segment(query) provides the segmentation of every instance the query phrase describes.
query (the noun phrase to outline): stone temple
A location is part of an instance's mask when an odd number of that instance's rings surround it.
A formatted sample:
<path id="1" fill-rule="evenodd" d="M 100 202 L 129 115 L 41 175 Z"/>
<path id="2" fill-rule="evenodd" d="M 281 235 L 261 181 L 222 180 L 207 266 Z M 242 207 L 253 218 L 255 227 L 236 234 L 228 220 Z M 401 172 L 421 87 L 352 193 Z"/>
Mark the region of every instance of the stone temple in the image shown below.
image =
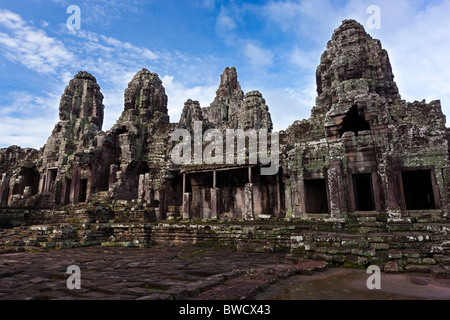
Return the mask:
<path id="1" fill-rule="evenodd" d="M 81 71 L 70 82 L 61 98 L 58 122 L 44 147 L 40 150 L 24 149 L 14 146 L 0 150 L 0 228 L 17 230 L 14 237 L 0 237 L 0 246 L 18 246 L 73 247 L 77 245 L 112 245 L 143 246 L 153 243 L 173 244 L 211 242 L 261 250 L 288 249 L 291 256 L 302 255 L 335 263 L 359 264 L 382 263 L 386 271 L 412 270 L 442 272 L 448 270 L 450 189 L 449 145 L 450 133 L 439 101 L 410 103 L 402 100 L 394 78 L 388 55 L 379 41 L 367 34 L 362 25 L 353 20 L 345 20 L 332 36 L 317 68 L 317 98 L 309 119 L 295 122 L 284 131 L 279 132 L 280 150 L 279 169 L 275 175 L 261 175 L 261 164 L 174 164 L 170 156 L 175 144 L 170 137 L 177 128 L 194 133 L 196 121 L 202 123 L 202 130 L 266 130 L 273 136 L 273 126 L 270 113 L 262 94 L 256 90 L 245 94 L 240 88 L 236 68 L 226 68 L 221 77 L 215 100 L 207 107 L 201 107 L 198 101 L 187 100 L 179 123 L 171 123 L 168 114 L 168 98 L 159 76 L 143 68 L 134 76 L 124 93 L 124 111 L 110 131 L 102 131 L 104 108 L 102 94 L 94 76 Z"/>

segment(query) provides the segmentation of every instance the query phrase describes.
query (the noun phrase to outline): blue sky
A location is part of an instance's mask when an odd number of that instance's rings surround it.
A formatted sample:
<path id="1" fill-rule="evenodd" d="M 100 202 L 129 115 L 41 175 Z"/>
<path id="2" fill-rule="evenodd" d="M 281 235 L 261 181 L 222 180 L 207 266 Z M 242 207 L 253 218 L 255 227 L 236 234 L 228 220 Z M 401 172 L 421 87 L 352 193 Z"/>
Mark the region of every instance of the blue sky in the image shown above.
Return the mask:
<path id="1" fill-rule="evenodd" d="M 296 120 L 308 118 L 315 101 L 315 70 L 333 32 L 345 18 L 357 19 L 373 37 L 381 40 L 384 48 L 388 50 L 402 98 L 408 101 L 441 99 L 445 114 L 450 115 L 450 61 L 448 57 L 450 50 L 450 0 L 423 1 L 419 0 L 378 1 L 344 0 L 225 1 L 213 0 L 120 1 L 116 0 L 0 0 L 0 148 L 12 145 L 39 148 L 44 145 L 58 119 L 59 100 L 70 79 L 80 70 L 88 71 L 96 77 L 105 97 L 105 119 L 103 130 L 109 130 L 123 110 L 123 93 L 134 74 L 144 67 L 160 75 L 169 98 L 169 112 L 172 122 L 178 122 L 184 102 L 188 99 L 199 100 L 202 107 L 208 106 L 214 98 L 222 71 L 229 65 L 237 68 L 240 84 L 245 92 L 260 90 L 268 103 L 276 130 L 284 130 Z M 372 4 L 381 8 L 381 30 L 367 29 L 367 9 Z M 81 8 L 81 30 L 69 30 L 65 24 L 70 15 L 66 11 L 71 4 Z"/>

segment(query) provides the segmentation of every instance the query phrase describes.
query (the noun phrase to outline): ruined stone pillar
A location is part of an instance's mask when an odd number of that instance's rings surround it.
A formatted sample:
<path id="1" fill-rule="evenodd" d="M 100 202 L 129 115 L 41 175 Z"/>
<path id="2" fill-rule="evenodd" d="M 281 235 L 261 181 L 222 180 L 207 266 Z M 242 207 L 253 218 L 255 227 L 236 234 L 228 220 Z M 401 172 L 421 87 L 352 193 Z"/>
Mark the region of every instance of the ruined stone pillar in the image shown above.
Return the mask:
<path id="1" fill-rule="evenodd" d="M 402 207 L 406 207 L 406 204 L 402 204 L 404 201 L 403 185 L 401 182 L 401 172 L 396 172 L 394 165 L 389 165 L 388 169 L 387 163 L 392 162 L 387 159 L 384 164 L 380 164 L 378 169 L 380 173 L 381 177 L 381 181 L 383 184 L 383 188 L 384 196 L 386 200 L 386 209 L 390 219 L 396 220 L 398 219 L 402 220 Z"/>
<path id="2" fill-rule="evenodd" d="M 292 208 L 292 192 L 290 184 L 290 180 L 288 180 L 289 183 L 285 183 L 285 187 L 284 190 L 285 194 L 285 198 L 286 218 L 292 218 L 293 213 Z"/>
<path id="3" fill-rule="evenodd" d="M 109 188 L 110 187 L 116 182 L 116 175 L 118 167 L 116 164 L 114 164 L 110 166 L 109 184 Z"/>
<path id="4" fill-rule="evenodd" d="M 245 185 L 244 196 L 244 214 L 245 220 L 252 221 L 255 219 L 254 213 L 253 196 L 253 183 L 249 183 Z"/>
<path id="5" fill-rule="evenodd" d="M 206 200 L 207 198 L 207 193 L 209 188 L 208 188 L 205 186 L 204 186 L 200 188 L 201 204 L 201 218 L 205 220 L 207 219 L 211 219 L 211 210 L 210 203 Z"/>
<path id="6" fill-rule="evenodd" d="M 441 210 L 444 218 L 446 217 L 446 214 L 448 205 L 445 179 L 444 178 L 444 168 L 440 169 L 441 168 L 435 168 L 435 170 L 433 170 L 433 174 L 434 196 L 436 200 L 436 203 L 439 203 L 439 206 L 437 208 Z"/>
<path id="7" fill-rule="evenodd" d="M 327 173 L 328 179 L 328 184 L 330 199 L 330 211 L 331 217 L 336 218 L 342 218 L 344 200 L 343 198 L 344 194 L 343 185 L 341 180 L 342 178 L 341 165 L 340 161 L 333 161 Z"/>
<path id="8" fill-rule="evenodd" d="M 305 196 L 303 176 L 301 175 L 295 175 L 291 177 L 291 187 L 292 209 L 292 218 L 296 219 L 303 218 L 305 211 Z"/>
<path id="9" fill-rule="evenodd" d="M 38 191 L 39 195 L 40 194 L 44 192 L 45 174 L 46 173 L 42 173 L 40 176 Z"/>
<path id="10" fill-rule="evenodd" d="M 150 187 L 150 174 L 148 173 L 145 174 L 144 183 L 144 199 L 146 202 L 151 204 L 153 202 L 152 191 Z"/>
<path id="11" fill-rule="evenodd" d="M 277 216 L 280 217 L 281 215 L 281 197 L 280 182 L 279 171 L 276 175 L 277 191 Z"/>
<path id="12" fill-rule="evenodd" d="M 211 219 L 213 220 L 217 220 L 218 216 L 218 207 L 220 202 L 219 201 L 220 194 L 219 189 L 215 188 L 213 189 L 211 189 Z"/>
<path id="13" fill-rule="evenodd" d="M 71 204 L 75 204 L 79 202 L 80 191 L 81 181 L 81 167 L 76 167 L 74 170 L 72 177 L 72 182 L 70 194 L 70 202 Z"/>
<path id="14" fill-rule="evenodd" d="M 183 220 L 190 220 L 191 217 L 190 214 L 191 193 L 184 193 L 183 196 Z"/>
<path id="15" fill-rule="evenodd" d="M 139 174 L 139 178 L 138 195 L 138 200 L 144 201 L 145 199 L 145 174 L 141 174 L 140 176 Z"/>
<path id="16" fill-rule="evenodd" d="M 9 181 L 10 179 L 8 174 L 4 173 L 1 178 L 0 183 L 0 205 L 7 205 L 7 202 L 9 190 Z"/>
<path id="17" fill-rule="evenodd" d="M 165 195 L 166 190 L 165 189 L 161 189 L 160 191 L 159 189 L 159 210 L 157 214 L 157 220 L 160 221 L 164 220 L 166 217 L 167 212 L 166 199 L 166 193 Z"/>
<path id="18" fill-rule="evenodd" d="M 51 181 L 51 177 L 50 170 L 47 168 L 45 172 L 46 172 L 45 175 L 45 180 L 44 193 L 48 193 L 50 190 Z"/>

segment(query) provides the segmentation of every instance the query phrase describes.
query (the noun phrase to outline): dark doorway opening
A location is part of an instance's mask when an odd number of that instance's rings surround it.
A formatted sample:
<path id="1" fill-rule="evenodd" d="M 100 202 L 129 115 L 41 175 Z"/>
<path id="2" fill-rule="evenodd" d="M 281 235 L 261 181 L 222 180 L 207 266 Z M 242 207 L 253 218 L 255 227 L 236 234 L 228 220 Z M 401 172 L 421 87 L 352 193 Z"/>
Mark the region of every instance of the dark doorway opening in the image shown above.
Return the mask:
<path id="1" fill-rule="evenodd" d="M 376 211 L 375 205 L 373 185 L 372 176 L 371 174 L 361 174 L 359 175 L 353 175 L 353 181 L 355 197 L 355 203 L 356 211 Z"/>
<path id="2" fill-rule="evenodd" d="M 99 177 L 98 187 L 98 191 L 101 192 L 107 191 L 109 190 L 110 168 L 107 166 L 106 166 L 101 169 L 101 171 Z"/>
<path id="3" fill-rule="evenodd" d="M 326 181 L 323 179 L 318 179 L 316 180 L 305 180 L 306 207 L 306 212 L 314 214 L 324 214 L 329 213 L 328 198 L 327 194 Z"/>
<path id="4" fill-rule="evenodd" d="M 338 132 L 341 138 L 343 134 L 347 132 L 354 132 L 357 137 L 359 133 L 358 132 L 371 130 L 370 125 L 365 119 L 364 115 L 360 115 L 358 109 L 356 105 L 354 105 L 348 112 L 343 121 L 341 130 Z"/>
<path id="5" fill-rule="evenodd" d="M 45 192 L 49 192 L 52 188 L 54 185 L 56 181 L 58 170 L 57 168 L 53 169 L 48 169 L 47 173 L 45 189 Z"/>
<path id="6" fill-rule="evenodd" d="M 87 199 L 87 190 L 88 180 L 86 179 L 82 179 L 81 181 L 79 193 L 79 202 L 81 203 L 85 203 Z"/>
<path id="7" fill-rule="evenodd" d="M 402 172 L 402 176 L 405 200 L 407 210 L 435 210 L 436 208 L 435 200 L 433 192 L 433 188 L 431 176 L 431 170 L 421 170 L 419 171 L 408 171 Z"/>
<path id="8" fill-rule="evenodd" d="M 58 169 L 49 169 L 49 173 L 50 185 L 52 185 L 56 180 L 57 175 L 58 171 Z"/>
<path id="9" fill-rule="evenodd" d="M 70 203 L 70 194 L 72 181 L 71 179 L 67 179 L 66 184 L 65 192 L 64 197 L 64 205 L 66 205 Z"/>

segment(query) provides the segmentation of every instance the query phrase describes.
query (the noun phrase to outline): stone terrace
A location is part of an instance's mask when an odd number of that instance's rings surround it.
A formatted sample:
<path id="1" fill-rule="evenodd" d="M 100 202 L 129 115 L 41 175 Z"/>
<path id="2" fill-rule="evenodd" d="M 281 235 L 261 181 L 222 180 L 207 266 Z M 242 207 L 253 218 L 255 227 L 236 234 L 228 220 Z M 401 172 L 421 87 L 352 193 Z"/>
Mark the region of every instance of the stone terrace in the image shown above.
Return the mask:
<path id="1" fill-rule="evenodd" d="M 68 250 L 58 250 L 29 252 L 3 255 L 0 264 L 0 300 L 48 300 L 52 299 L 65 300 L 165 300 L 194 298 L 203 292 L 202 299 L 233 299 L 248 298 L 258 293 L 263 288 L 281 278 L 296 274 L 311 274 L 325 269 L 328 263 L 309 261 L 296 265 L 283 264 L 284 255 L 278 254 L 245 253 L 226 250 L 191 248 L 171 248 L 153 247 L 149 249 L 99 248 L 101 247 Z M 66 282 L 69 276 L 66 272 L 70 265 L 78 265 L 81 270 L 81 290 L 67 290 Z M 233 293 L 208 294 L 208 290 L 228 282 L 227 288 Z M 245 286 L 241 285 L 245 280 Z"/>

